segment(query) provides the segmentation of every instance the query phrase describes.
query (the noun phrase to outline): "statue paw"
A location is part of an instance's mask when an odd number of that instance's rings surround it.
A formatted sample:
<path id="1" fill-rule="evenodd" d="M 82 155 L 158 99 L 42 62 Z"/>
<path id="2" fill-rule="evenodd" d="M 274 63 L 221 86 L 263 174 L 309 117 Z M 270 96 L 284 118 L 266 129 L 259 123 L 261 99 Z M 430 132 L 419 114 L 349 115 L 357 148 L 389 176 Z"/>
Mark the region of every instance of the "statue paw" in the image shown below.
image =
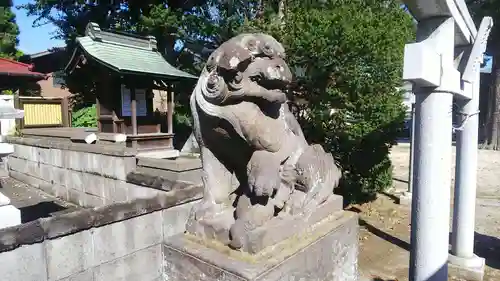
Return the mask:
<path id="1" fill-rule="evenodd" d="M 206 218 L 211 218 L 217 215 L 221 210 L 222 209 L 220 205 L 209 202 L 202 202 L 195 207 L 194 207 L 193 211 L 194 219 L 198 220 Z"/>
<path id="2" fill-rule="evenodd" d="M 248 183 L 250 190 L 257 196 L 271 196 L 275 190 L 279 187 L 280 180 L 279 176 L 280 172 L 280 165 L 279 158 L 275 157 L 273 154 L 266 151 L 255 151 L 252 156 L 249 162 L 247 167 L 248 175 Z"/>
<path id="3" fill-rule="evenodd" d="M 245 234 L 247 230 L 247 228 L 245 225 L 244 221 L 238 220 L 231 226 L 230 232 L 231 238 L 230 246 L 235 249 L 239 249 L 243 247 Z"/>
<path id="4" fill-rule="evenodd" d="M 286 183 L 281 183 L 281 184 L 274 197 L 272 200 L 276 208 L 281 209 L 285 206 L 285 204 L 289 199 L 292 192 L 293 186 L 290 185 Z"/>
<path id="5" fill-rule="evenodd" d="M 280 167 L 280 176 L 281 180 L 287 183 L 291 183 L 295 181 L 297 177 L 297 172 L 294 166 L 292 165 L 286 164 Z"/>
<path id="6" fill-rule="evenodd" d="M 251 185 L 255 195 L 260 197 L 261 196 L 270 196 L 273 194 L 274 190 L 276 187 L 276 182 L 270 179 L 266 180 L 258 181 L 252 184 Z"/>
<path id="7" fill-rule="evenodd" d="M 274 190 L 278 188 L 280 183 L 279 173 L 278 169 L 273 169 L 270 167 L 261 167 L 263 168 L 251 169 L 248 178 L 248 183 L 251 191 L 257 196 L 270 196 L 273 194 Z"/>

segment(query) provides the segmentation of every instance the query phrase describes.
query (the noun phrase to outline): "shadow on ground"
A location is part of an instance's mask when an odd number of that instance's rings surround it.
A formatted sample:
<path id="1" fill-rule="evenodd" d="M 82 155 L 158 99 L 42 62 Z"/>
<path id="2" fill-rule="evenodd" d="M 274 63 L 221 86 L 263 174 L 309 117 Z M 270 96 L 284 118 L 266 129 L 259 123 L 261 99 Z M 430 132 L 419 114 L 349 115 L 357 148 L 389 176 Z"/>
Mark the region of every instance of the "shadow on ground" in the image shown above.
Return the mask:
<path id="1" fill-rule="evenodd" d="M 441 277 L 448 275 L 447 274 L 447 267 L 446 265 L 442 265 L 434 274 L 427 279 L 428 280 L 446 280 Z M 399 281 L 396 279 L 385 279 L 376 277 L 371 280 L 373 281 Z"/>
<path id="2" fill-rule="evenodd" d="M 400 200 L 400 198 L 399 198 L 395 195 L 394 194 L 383 191 L 383 192 L 380 193 L 386 196 L 392 200 L 395 204 L 399 204 Z"/>
<path id="3" fill-rule="evenodd" d="M 475 232 L 474 241 L 474 251 L 476 255 L 485 259 L 486 265 L 492 268 L 496 269 L 500 269 L 500 255 L 497 253 L 500 253 L 500 239 L 495 237 Z M 451 242 L 451 233 L 449 233 L 449 238 Z"/>
<path id="4" fill-rule="evenodd" d="M 359 219 L 359 224 L 362 228 L 363 227 L 373 234 L 384 240 L 393 244 L 407 251 L 411 250 L 410 249 L 410 244 L 400 239 L 381 230 L 362 219 Z"/>
<path id="5" fill-rule="evenodd" d="M 475 252 L 477 256 L 482 257 L 486 259 L 486 265 L 492 268 L 496 269 L 500 269 L 500 239 L 490 236 L 482 234 L 475 232 Z"/>
<path id="6" fill-rule="evenodd" d="M 487 267 L 488 266 L 492 268 L 500 269 L 500 255 L 497 253 L 500 253 L 500 239 L 490 236 L 482 234 L 475 232 L 475 254 L 480 257 L 485 258 Z M 387 241 L 407 251 L 410 251 L 410 244 L 396 237 L 385 232 L 374 226 L 362 219 L 359 219 L 359 225 L 378 237 Z M 349 211 L 360 212 L 360 210 L 354 207 Z"/>
<path id="7" fill-rule="evenodd" d="M 497 253 L 500 253 L 500 239 L 495 237 L 475 232 L 475 254 L 480 257 L 485 258 L 487 267 L 488 266 L 495 269 L 500 269 L 500 255 Z M 410 251 L 410 244 L 374 226 L 363 219 L 359 219 L 359 225 L 367 230 L 374 235 L 395 245 L 406 251 Z M 347 210 L 359 213 L 362 211 L 355 207 L 352 207 Z M 390 279 L 388 280 L 374 278 L 373 281 L 391 281 Z M 451 239 L 451 232 L 450 234 L 450 241 Z"/>
<path id="8" fill-rule="evenodd" d="M 411 250 L 410 249 L 410 244 L 394 236 L 383 231 L 369 223 L 365 220 L 360 218 L 358 222 L 359 222 L 360 227 L 364 227 L 366 229 L 371 233 L 377 236 L 382 239 L 387 241 L 407 251 Z M 349 207 L 348 211 L 356 212 L 357 213 L 361 213 L 361 210 L 355 207 Z"/>
<path id="9" fill-rule="evenodd" d="M 19 208 L 21 212 L 21 222 L 26 223 L 37 219 L 42 218 L 50 217 L 52 213 L 58 212 L 66 209 L 65 207 L 61 206 L 56 203 L 52 201 L 44 201 L 46 202 L 41 202 L 34 205 L 27 206 Z"/>
<path id="10" fill-rule="evenodd" d="M 394 182 L 395 181 L 407 184 L 410 182 L 406 179 L 402 179 L 394 177 L 392 178 Z"/>

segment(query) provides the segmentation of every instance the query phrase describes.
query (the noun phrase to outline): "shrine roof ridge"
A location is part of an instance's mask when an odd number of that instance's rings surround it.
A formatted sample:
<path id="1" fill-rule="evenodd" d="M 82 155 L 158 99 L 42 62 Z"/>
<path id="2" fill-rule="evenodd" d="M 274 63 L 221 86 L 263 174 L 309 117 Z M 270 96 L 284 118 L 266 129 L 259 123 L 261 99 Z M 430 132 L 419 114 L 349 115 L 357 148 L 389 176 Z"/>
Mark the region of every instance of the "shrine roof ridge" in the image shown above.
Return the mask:
<path id="1" fill-rule="evenodd" d="M 84 56 L 88 57 L 118 73 L 135 75 L 139 74 L 155 76 L 164 79 L 171 79 L 182 78 L 197 79 L 197 77 L 174 67 L 167 62 L 160 52 L 158 52 L 156 39 L 152 36 L 141 36 L 133 34 L 114 31 L 109 31 L 101 30 L 98 24 L 91 22 L 87 26 L 85 36 L 76 38 L 79 48 L 76 48 L 66 68 L 66 71 L 70 70 L 77 64 L 81 57 L 77 52 L 82 50 Z"/>
<path id="2" fill-rule="evenodd" d="M 86 27 L 85 35 L 95 41 L 99 41 L 103 43 L 122 45 L 127 47 L 143 49 L 153 51 L 157 51 L 157 42 L 155 36 L 141 36 L 136 34 L 117 31 L 113 30 L 109 30 L 101 29 L 97 23 L 91 22 Z"/>

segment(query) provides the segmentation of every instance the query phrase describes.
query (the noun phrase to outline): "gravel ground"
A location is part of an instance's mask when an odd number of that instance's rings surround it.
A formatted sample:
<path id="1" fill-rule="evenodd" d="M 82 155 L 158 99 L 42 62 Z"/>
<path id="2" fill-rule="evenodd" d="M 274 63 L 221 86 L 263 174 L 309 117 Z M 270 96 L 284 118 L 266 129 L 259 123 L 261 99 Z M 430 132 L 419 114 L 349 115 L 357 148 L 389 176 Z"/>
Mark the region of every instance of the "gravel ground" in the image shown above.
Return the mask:
<path id="1" fill-rule="evenodd" d="M 401 144 L 392 149 L 391 157 L 394 167 L 394 185 L 390 193 L 382 194 L 373 202 L 367 204 L 351 206 L 351 210 L 359 213 L 361 229 L 360 236 L 360 252 L 359 261 L 360 271 L 366 280 L 382 281 L 397 280 L 408 280 L 408 274 L 410 219 L 410 212 L 409 207 L 396 204 L 396 194 L 407 189 L 409 149 L 409 145 Z M 500 281 L 500 177 L 500 151 L 479 150 L 478 185 L 476 205 L 476 226 L 475 249 L 476 254 L 486 259 L 487 266 L 484 281 Z M 458 280 L 451 276 L 449 280 Z"/>

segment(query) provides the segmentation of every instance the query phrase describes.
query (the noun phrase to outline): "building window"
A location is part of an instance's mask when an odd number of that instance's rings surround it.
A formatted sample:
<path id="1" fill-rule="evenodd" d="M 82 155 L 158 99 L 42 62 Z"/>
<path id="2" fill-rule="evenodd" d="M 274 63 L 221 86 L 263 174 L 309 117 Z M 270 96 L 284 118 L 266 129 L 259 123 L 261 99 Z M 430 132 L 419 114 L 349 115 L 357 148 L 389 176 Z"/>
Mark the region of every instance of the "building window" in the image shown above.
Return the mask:
<path id="1" fill-rule="evenodd" d="M 58 72 L 53 72 L 52 76 L 53 78 L 53 86 L 56 87 L 61 87 L 65 85 L 65 75 L 64 71 L 56 71 Z"/>

